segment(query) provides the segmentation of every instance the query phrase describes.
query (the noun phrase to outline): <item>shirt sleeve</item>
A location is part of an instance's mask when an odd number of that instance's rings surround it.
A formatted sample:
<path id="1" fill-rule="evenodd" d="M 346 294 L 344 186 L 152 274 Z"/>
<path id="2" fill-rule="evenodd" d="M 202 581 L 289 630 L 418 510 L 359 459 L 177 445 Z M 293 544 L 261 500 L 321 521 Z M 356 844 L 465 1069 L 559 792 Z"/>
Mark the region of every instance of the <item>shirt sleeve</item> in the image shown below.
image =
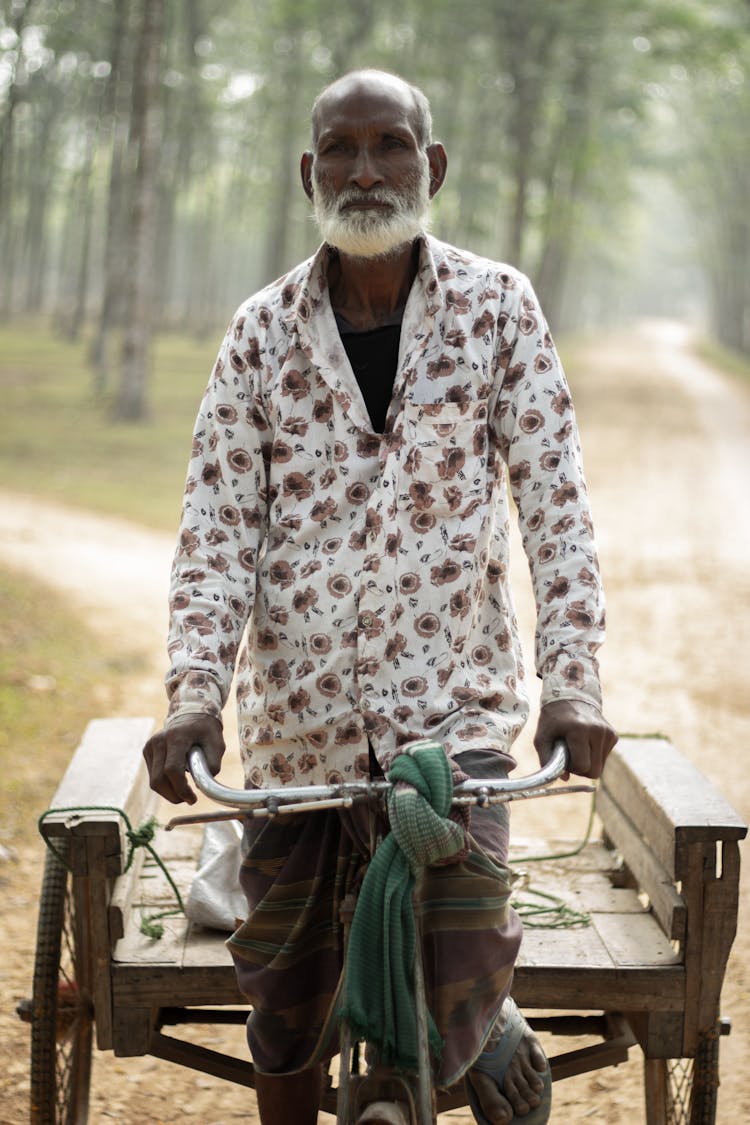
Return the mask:
<path id="1" fill-rule="evenodd" d="M 516 505 L 524 550 L 528 559 L 537 609 L 535 644 L 536 670 L 542 681 L 541 705 L 559 699 L 577 699 L 601 707 L 601 696 L 596 653 L 604 638 L 604 601 L 574 409 L 562 366 L 536 297 L 528 281 L 521 276 L 513 305 L 501 320 L 499 356 L 501 384 L 494 409 L 495 431 L 502 455 L 507 464 L 510 488 Z"/>
<path id="2" fill-rule="evenodd" d="M 169 708 L 167 725 L 191 713 L 211 714 L 219 719 L 231 685 L 239 647 L 254 601 L 257 561 L 266 526 L 268 500 L 266 462 L 271 433 L 258 383 L 258 338 L 248 336 L 246 315 L 237 314 L 225 336 L 197 417 L 185 489 L 178 541 L 172 568 L 170 590 L 170 620 L 168 646 L 171 663 L 166 679 Z"/>

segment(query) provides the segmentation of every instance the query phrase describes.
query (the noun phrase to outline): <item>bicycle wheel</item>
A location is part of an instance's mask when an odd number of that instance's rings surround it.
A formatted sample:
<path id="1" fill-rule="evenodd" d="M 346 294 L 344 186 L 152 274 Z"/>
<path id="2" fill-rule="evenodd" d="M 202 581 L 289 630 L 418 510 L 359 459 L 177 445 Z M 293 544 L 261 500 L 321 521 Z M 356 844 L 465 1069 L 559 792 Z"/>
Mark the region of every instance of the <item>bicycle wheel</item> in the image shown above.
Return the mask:
<path id="1" fill-rule="evenodd" d="M 719 1022 L 701 1034 L 695 1058 L 646 1060 L 646 1095 L 647 1125 L 715 1125 L 719 1079 Z"/>
<path id="2" fill-rule="evenodd" d="M 93 1029 L 93 1009 L 87 987 L 82 920 L 75 900 L 72 876 L 65 866 L 69 848 L 58 844 L 60 858 L 47 851 L 41 891 L 34 970 L 31 1039 L 31 1125 L 85 1125 L 88 1115 Z"/>

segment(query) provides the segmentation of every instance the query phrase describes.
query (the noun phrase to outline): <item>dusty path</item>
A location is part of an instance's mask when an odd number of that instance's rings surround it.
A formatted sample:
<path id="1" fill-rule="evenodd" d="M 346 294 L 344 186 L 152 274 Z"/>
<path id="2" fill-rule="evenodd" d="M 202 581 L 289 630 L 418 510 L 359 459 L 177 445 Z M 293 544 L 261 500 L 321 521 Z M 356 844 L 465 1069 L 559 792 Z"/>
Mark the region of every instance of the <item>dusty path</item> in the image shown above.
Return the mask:
<path id="1" fill-rule="evenodd" d="M 3 493 L 0 499 L 0 561 L 54 589 L 77 608 L 88 626 L 107 643 L 118 644 L 143 654 L 152 672 L 145 681 L 135 686 L 133 704 L 136 712 L 150 714 L 152 709 L 143 710 L 146 700 L 158 699 L 158 715 L 163 708 L 163 694 L 158 681 L 164 670 L 164 640 L 167 623 L 167 596 L 171 556 L 174 548 L 174 537 L 153 532 L 123 520 L 107 519 L 39 500 Z"/>
<path id="2" fill-rule="evenodd" d="M 750 525 L 746 487 L 750 476 L 750 388 L 723 377 L 690 356 L 686 331 L 673 324 L 649 323 L 619 337 L 591 343 L 580 371 L 571 371 L 608 595 L 610 638 L 602 663 L 608 716 L 621 731 L 664 731 L 723 790 L 746 820 L 750 817 L 750 777 L 743 761 L 750 731 L 750 702 L 743 648 L 750 602 Z M 172 540 L 128 525 L 0 495 L 0 558 L 51 584 L 80 607 L 93 628 L 120 644 L 138 642 L 153 664 L 153 678 L 131 684 L 127 712 L 160 716 L 164 605 Z M 116 1060 L 105 1054 L 96 1063 L 91 1122 L 172 1123 L 187 1117 L 204 1125 L 255 1120 L 248 1096 L 221 1083 L 146 1059 Z M 733 1018 L 734 1034 L 723 1042 L 719 1121 L 750 1121 L 750 1041 L 749 998 L 750 922 L 747 909 L 750 865 L 745 864 L 739 933 L 729 967 L 722 1008 Z M 644 1119 L 639 1062 L 634 1059 L 621 1069 L 559 1083 L 551 1122 L 600 1122 L 609 1125 L 639 1125 Z M 4 973 L 4 996 L 27 995 L 30 972 L 27 949 L 36 906 L 27 889 L 38 880 L 37 857 L 24 855 L 9 883 L 15 912 L 0 915 L 3 950 L 12 952 Z M 26 1030 L 8 1017 L 5 1002 L 0 1024 L 5 1079 L 0 1084 L 0 1125 L 24 1121 Z M 525 811 L 517 830 L 534 830 L 534 813 Z M 519 597 L 522 619 L 531 620 L 527 596 Z M 446 1115 L 445 1121 L 469 1122 L 464 1115 Z M 521 756 L 531 765 L 527 738 Z"/>

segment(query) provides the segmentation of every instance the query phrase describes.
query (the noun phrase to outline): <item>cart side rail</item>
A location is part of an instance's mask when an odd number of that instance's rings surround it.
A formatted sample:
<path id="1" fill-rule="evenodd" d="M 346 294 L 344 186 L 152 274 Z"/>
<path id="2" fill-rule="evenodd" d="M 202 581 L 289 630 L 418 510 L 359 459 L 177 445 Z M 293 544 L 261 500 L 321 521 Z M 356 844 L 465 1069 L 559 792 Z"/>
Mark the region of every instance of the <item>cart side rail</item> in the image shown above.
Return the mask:
<path id="1" fill-rule="evenodd" d="M 89 723 L 60 783 L 41 824 L 41 833 L 47 840 L 67 836 L 71 839 L 70 864 L 75 875 L 88 875 L 85 838 L 100 837 L 100 852 L 107 857 L 107 875 L 116 876 L 121 874 L 128 854 L 126 817 L 135 830 L 155 811 L 158 798 L 150 789 L 142 754 L 143 746 L 153 730 L 153 720 L 149 718 L 108 718 L 93 720 Z"/>
<path id="2" fill-rule="evenodd" d="M 116 879 L 124 872 L 131 850 L 127 834 L 128 821 L 135 831 L 154 813 L 158 798 L 150 789 L 142 755 L 142 747 L 154 728 L 152 718 L 109 718 L 91 720 L 41 823 L 41 833 L 54 849 L 55 841 L 68 840 L 67 859 L 72 870 L 76 912 L 82 927 L 80 954 L 88 963 L 80 968 L 82 978 L 90 981 L 98 1047 L 110 1050 L 113 1044 L 113 1015 L 111 973 L 111 953 L 115 941 L 122 935 L 122 911 L 111 902 Z M 131 868 L 127 878 L 132 881 L 136 874 Z"/>
<path id="3" fill-rule="evenodd" d="M 692 844 L 742 840 L 747 835 L 747 827 L 737 813 L 705 775 L 698 769 L 663 736 L 643 737 L 623 736 L 609 756 L 601 785 L 643 835 L 656 858 L 674 880 L 683 880 L 689 865 L 688 853 Z"/>
<path id="4" fill-rule="evenodd" d="M 607 761 L 597 799 L 597 810 L 607 837 L 618 850 L 634 882 L 648 895 L 653 911 L 668 938 L 678 941 L 685 972 L 685 1001 L 681 1032 L 683 1056 L 694 1056 L 701 1033 L 715 1025 L 726 964 L 736 931 L 739 889 L 739 842 L 747 835 L 747 826 L 711 782 L 664 737 L 622 737 Z M 639 1038 L 647 1054 L 652 1053 L 654 1038 L 663 1035 L 663 1029 L 645 1024 L 639 1030 Z"/>

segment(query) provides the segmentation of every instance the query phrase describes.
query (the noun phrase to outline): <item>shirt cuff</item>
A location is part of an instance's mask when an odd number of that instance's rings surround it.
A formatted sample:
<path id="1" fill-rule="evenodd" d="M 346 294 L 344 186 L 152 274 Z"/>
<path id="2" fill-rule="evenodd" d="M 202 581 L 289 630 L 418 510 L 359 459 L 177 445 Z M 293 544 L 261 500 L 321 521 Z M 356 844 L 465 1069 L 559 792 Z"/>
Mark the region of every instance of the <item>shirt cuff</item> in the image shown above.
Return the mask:
<path id="1" fill-rule="evenodd" d="M 576 700 L 589 704 L 601 712 L 602 704 L 601 688 L 598 675 L 590 666 L 586 668 L 580 660 L 570 660 L 569 666 L 543 676 L 543 681 L 540 702 L 541 706 L 552 702 L 564 700 Z"/>
<path id="2" fill-rule="evenodd" d="M 221 689 L 214 677 L 205 671 L 191 670 L 179 677 L 170 677 L 167 681 L 167 690 L 169 698 L 169 708 L 165 725 L 169 726 L 174 722 L 189 714 L 205 714 L 214 717 L 221 723 L 223 704 Z"/>
<path id="3" fill-rule="evenodd" d="M 179 705 L 173 709 L 171 706 L 164 724 L 165 729 L 175 725 L 190 715 L 209 715 L 217 720 L 223 728 L 223 722 L 221 712 L 216 710 L 212 705 L 208 704 L 203 705 L 186 703 Z"/>

